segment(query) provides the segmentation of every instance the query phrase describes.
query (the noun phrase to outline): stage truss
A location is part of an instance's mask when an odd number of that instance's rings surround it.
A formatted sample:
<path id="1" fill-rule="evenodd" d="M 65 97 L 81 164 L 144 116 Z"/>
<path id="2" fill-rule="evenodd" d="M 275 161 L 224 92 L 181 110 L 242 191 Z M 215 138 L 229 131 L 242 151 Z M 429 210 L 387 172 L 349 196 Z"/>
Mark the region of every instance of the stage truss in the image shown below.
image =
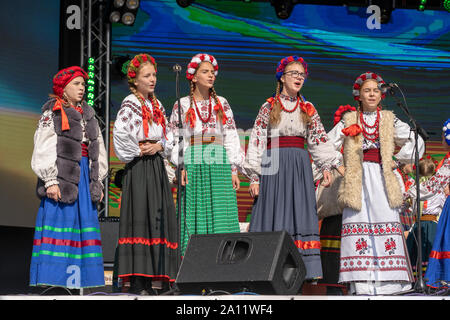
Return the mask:
<path id="1" fill-rule="evenodd" d="M 97 0 L 81 0 L 81 10 L 82 14 L 81 19 L 81 66 L 86 67 L 89 58 L 94 58 L 95 76 L 95 96 L 93 105 L 105 142 L 106 152 L 109 160 L 110 148 L 109 138 L 110 128 L 110 83 L 111 55 L 111 24 L 108 18 L 108 5 L 107 1 Z M 102 203 L 99 204 L 98 212 L 100 218 L 108 217 L 109 205 L 109 199 L 108 194 L 110 177 L 109 174 L 103 182 L 105 186 L 105 192 Z"/>

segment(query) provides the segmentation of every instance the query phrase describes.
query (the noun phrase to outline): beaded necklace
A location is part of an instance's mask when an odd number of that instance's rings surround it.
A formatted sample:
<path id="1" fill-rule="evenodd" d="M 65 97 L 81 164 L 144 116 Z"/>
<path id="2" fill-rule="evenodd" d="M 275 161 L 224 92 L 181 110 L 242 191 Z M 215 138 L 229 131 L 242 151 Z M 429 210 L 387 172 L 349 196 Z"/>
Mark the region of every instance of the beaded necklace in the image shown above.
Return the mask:
<path id="1" fill-rule="evenodd" d="M 278 96 L 278 101 L 280 102 L 281 108 L 282 110 L 286 112 L 291 113 L 295 111 L 299 105 L 300 101 L 300 99 L 301 98 L 297 97 L 297 101 L 295 107 L 291 110 L 286 109 L 283 104 L 280 98 L 280 96 Z"/>
<path id="2" fill-rule="evenodd" d="M 378 139 L 379 135 L 379 126 L 380 114 L 380 110 L 381 109 L 377 108 L 377 117 L 374 124 L 372 125 L 367 124 L 364 119 L 362 111 L 360 114 L 360 120 L 362 124 L 362 131 L 363 135 L 366 139 L 371 141 L 374 142 Z M 369 133 L 367 129 L 365 128 L 375 129 L 374 133 Z"/>
<path id="3" fill-rule="evenodd" d="M 199 111 L 196 101 L 194 96 L 193 98 L 194 104 L 198 115 L 200 119 L 203 123 L 208 123 L 211 117 L 212 113 L 212 107 L 211 96 L 209 96 L 208 116 L 206 119 L 203 119 L 201 115 L 200 110 Z"/>

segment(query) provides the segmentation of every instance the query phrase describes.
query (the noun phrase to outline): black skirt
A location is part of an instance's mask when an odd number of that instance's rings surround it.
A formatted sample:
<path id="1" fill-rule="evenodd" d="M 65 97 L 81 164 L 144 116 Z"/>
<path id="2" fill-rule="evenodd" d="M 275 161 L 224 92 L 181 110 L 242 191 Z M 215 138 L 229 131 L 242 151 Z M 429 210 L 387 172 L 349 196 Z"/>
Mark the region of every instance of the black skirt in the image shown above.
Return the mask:
<path id="1" fill-rule="evenodd" d="M 139 157 L 126 165 L 123 180 L 120 219 L 117 268 L 119 277 L 141 276 L 151 278 L 152 280 L 175 281 L 177 270 L 178 243 L 177 224 L 174 201 L 163 160 L 159 155 Z"/>

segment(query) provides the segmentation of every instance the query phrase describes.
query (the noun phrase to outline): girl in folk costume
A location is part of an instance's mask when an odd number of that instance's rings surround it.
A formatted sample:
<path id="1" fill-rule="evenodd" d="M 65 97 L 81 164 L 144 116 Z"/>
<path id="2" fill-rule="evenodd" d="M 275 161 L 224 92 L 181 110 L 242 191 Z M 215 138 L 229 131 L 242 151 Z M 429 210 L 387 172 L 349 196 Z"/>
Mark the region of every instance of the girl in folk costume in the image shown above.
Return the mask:
<path id="1" fill-rule="evenodd" d="M 450 118 L 444 123 L 443 132 L 443 137 L 442 142 L 445 148 L 448 152 L 437 168 L 436 172 L 430 179 L 420 184 L 420 194 L 421 200 L 426 200 L 431 198 L 437 194 L 445 194 L 446 200 L 439 218 L 432 248 L 429 257 L 427 269 L 424 278 L 427 279 L 426 285 L 434 288 L 447 287 L 450 280 L 450 201 L 448 196 L 449 192 L 450 174 Z M 414 184 L 408 191 L 411 197 L 416 195 L 416 188 Z"/>
<path id="2" fill-rule="evenodd" d="M 85 81 L 89 77 L 81 67 L 74 66 L 59 71 L 53 78 L 53 93 L 41 109 L 43 113 L 34 136 L 34 148 L 31 163 L 32 168 L 38 177 L 37 194 L 42 199 L 37 217 L 30 271 L 30 286 L 40 285 L 59 286 L 69 288 L 82 288 L 104 286 L 104 276 L 102 250 L 96 203 L 103 199 L 103 189 L 102 180 L 107 176 L 108 166 L 103 139 L 94 111 L 83 99 L 85 91 Z"/>
<path id="3" fill-rule="evenodd" d="M 399 209 L 403 202 L 399 181 L 394 172 L 393 158 L 395 145 L 402 147 L 395 157 L 401 162 L 407 163 L 412 161 L 414 142 L 409 126 L 401 121 L 390 111 L 381 110 L 381 101 L 385 96 L 378 86 L 384 82 L 380 75 L 367 71 L 356 79 L 353 89 L 354 98 L 359 102 L 358 110 L 345 114 L 343 118 L 328 134 L 338 151 L 344 146 L 343 153 L 345 172 L 338 194 L 338 201 L 344 207 L 341 238 L 340 283 L 350 283 L 350 292 L 357 294 L 388 294 L 408 289 L 413 281 L 399 216 Z M 424 143 L 420 138 L 419 145 L 419 153 L 423 155 Z"/>
<path id="4" fill-rule="evenodd" d="M 430 254 L 435 236 L 439 216 L 443 208 L 446 198 L 445 192 L 436 192 L 434 195 L 426 200 L 421 199 L 420 208 L 421 229 L 422 249 L 422 258 L 420 263 L 425 273 L 428 262 L 428 258 Z M 429 155 L 419 161 L 419 166 L 420 182 L 425 182 L 431 178 L 434 175 L 437 164 Z M 418 264 L 417 257 L 417 245 L 416 241 L 417 237 L 417 224 L 414 224 L 407 239 L 407 245 L 414 273 Z M 412 197 L 406 200 L 415 204 L 415 198 Z"/>
<path id="5" fill-rule="evenodd" d="M 181 253 L 183 257 L 190 235 L 197 234 L 227 233 L 240 231 L 239 225 L 236 192 L 239 188 L 238 169 L 243 161 L 244 157 L 230 105 L 226 99 L 216 94 L 214 84 L 218 71 L 217 60 L 211 55 L 202 53 L 194 56 L 187 67 L 186 76 L 190 84 L 190 95 L 180 99 L 184 141 L 183 149 L 184 163 L 180 163 L 178 138 L 179 134 L 179 106 L 176 102 L 171 115 L 170 128 L 174 133 L 174 147 L 171 158 L 172 164 L 183 166 L 182 177 L 182 184 L 185 188 L 178 205 L 181 205 Z"/>
<path id="6" fill-rule="evenodd" d="M 131 293 L 144 294 L 153 293 L 153 289 L 161 289 L 161 280 L 166 286 L 175 280 L 177 269 L 177 224 L 173 199 L 163 158 L 170 151 L 171 141 L 170 135 L 166 130 L 166 122 L 165 111 L 161 103 L 156 97 L 154 92 L 156 83 L 157 66 L 154 58 L 147 54 L 138 54 L 130 61 L 127 71 L 127 78 L 131 93 L 123 101 L 114 124 L 113 137 L 115 152 L 119 159 L 126 163 L 123 176 L 118 247 L 118 278 L 130 278 L 130 289 Z"/>
<path id="7" fill-rule="evenodd" d="M 328 139 L 316 109 L 299 94 L 308 73 L 306 61 L 296 56 L 288 56 L 279 62 L 276 73 L 277 87 L 275 96 L 268 99 L 262 106 L 256 119 L 249 141 L 245 171 L 249 176 L 251 184 L 249 190 L 252 197 L 259 197 L 253 207 L 249 232 L 278 231 L 284 230 L 290 234 L 303 257 L 307 270 L 306 279 L 322 278 L 319 231 L 314 184 L 310 156 L 323 176 L 324 186 L 331 183 L 331 168 L 335 165 L 336 153 Z M 309 153 L 303 148 L 306 141 Z"/>

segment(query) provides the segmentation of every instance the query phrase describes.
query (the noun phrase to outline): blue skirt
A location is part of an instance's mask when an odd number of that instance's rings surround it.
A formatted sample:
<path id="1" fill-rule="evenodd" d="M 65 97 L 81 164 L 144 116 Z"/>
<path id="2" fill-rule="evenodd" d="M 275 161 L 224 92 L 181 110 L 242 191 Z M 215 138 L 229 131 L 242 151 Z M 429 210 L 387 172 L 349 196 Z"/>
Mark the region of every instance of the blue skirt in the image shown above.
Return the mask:
<path id="1" fill-rule="evenodd" d="M 284 230 L 290 234 L 301 255 L 307 269 L 306 280 L 322 278 L 322 270 L 320 254 L 320 244 L 319 227 L 314 184 L 310 158 L 308 152 L 302 148 L 283 148 L 266 150 L 263 156 L 262 164 L 259 195 L 255 204 L 252 209 L 252 213 L 249 232 L 267 232 Z"/>
<path id="2" fill-rule="evenodd" d="M 72 204 L 60 203 L 46 197 L 41 200 L 37 216 L 30 270 L 30 286 L 39 286 L 44 285 L 71 288 L 83 288 L 104 286 L 104 273 L 100 229 L 96 206 L 91 200 L 89 188 L 89 160 L 86 156 L 81 158 L 80 165 L 80 180 L 78 186 L 78 199 Z"/>
<path id="3" fill-rule="evenodd" d="M 448 196 L 444 205 L 437 227 L 435 238 L 433 244 L 432 250 L 429 257 L 428 267 L 424 278 L 427 279 L 426 285 L 432 287 L 441 287 L 441 281 L 450 282 L 450 199 Z"/>

